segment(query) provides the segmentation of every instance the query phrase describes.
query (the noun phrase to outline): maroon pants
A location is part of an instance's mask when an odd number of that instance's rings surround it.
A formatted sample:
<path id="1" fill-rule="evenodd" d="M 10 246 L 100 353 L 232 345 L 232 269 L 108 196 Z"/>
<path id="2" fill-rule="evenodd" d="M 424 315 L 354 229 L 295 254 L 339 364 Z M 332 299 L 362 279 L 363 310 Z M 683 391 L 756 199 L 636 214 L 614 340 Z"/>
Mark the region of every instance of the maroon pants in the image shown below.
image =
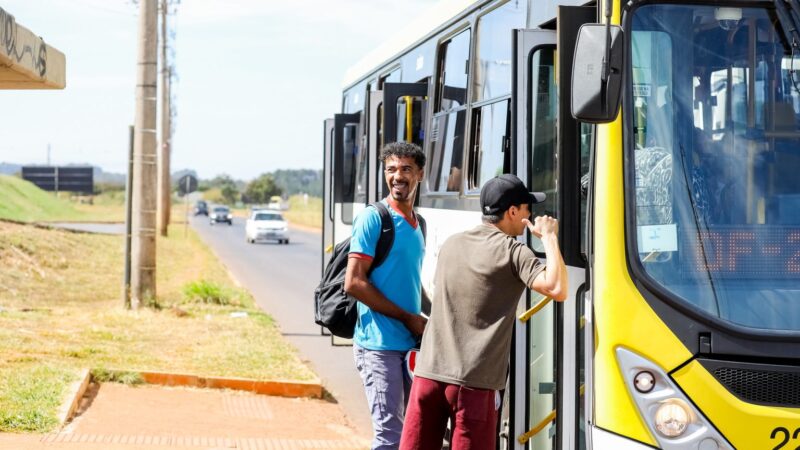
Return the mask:
<path id="1" fill-rule="evenodd" d="M 432 380 L 416 376 L 413 382 L 405 418 L 400 446 L 400 450 L 441 450 L 448 419 L 450 419 L 453 427 L 451 439 L 451 450 L 491 450 L 495 449 L 497 412 L 495 408 L 495 390 L 477 389 Z"/>

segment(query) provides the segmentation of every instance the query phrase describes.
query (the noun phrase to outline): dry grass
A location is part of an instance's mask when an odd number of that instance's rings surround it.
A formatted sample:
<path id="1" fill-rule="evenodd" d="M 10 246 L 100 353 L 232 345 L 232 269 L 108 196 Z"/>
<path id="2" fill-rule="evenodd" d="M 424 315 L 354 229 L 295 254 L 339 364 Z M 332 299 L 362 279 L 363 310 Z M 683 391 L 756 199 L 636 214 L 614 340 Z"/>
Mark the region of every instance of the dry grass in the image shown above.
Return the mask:
<path id="1" fill-rule="evenodd" d="M 16 378 L 31 377 L 26 387 L 42 385 L 32 396 L 45 398 L 42 402 L 10 401 L 32 395 L 20 394 L 18 385 L 0 384 L 0 409 L 6 416 L 28 418 L 8 421 L 0 415 L 0 431 L 44 431 L 53 427 L 53 421 L 42 417 L 42 407 L 52 416 L 52 392 L 61 392 L 80 367 L 179 372 L 210 376 L 232 376 L 263 379 L 309 380 L 315 377 L 282 337 L 270 317 L 258 310 L 249 294 L 234 287 L 225 269 L 191 230 L 185 238 L 182 226 L 172 226 L 169 238 L 158 239 L 157 303 L 162 309 L 125 310 L 121 306 L 123 237 L 68 233 L 6 223 L 0 223 L 0 333 L 0 379 L 12 374 Z M 236 301 L 228 305 L 212 305 L 184 301 L 183 285 L 202 278 L 236 292 Z M 247 312 L 247 317 L 232 317 L 231 312 Z"/>
<path id="2" fill-rule="evenodd" d="M 319 229 L 322 227 L 322 199 L 318 197 L 309 197 L 307 203 L 303 201 L 303 196 L 299 195 L 295 195 L 289 198 L 289 209 L 283 213 L 287 220 L 291 223 Z"/>

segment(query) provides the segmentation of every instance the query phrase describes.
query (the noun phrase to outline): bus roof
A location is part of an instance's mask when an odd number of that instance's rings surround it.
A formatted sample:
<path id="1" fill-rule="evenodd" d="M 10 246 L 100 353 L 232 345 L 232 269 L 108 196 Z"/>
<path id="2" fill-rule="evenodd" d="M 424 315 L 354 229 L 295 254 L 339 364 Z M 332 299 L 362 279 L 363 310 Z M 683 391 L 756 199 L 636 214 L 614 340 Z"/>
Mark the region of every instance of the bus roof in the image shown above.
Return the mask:
<path id="1" fill-rule="evenodd" d="M 436 3 L 409 23 L 395 35 L 384 42 L 347 70 L 343 80 L 343 88 L 348 88 L 370 73 L 394 58 L 404 53 L 436 31 L 440 26 L 469 9 L 471 5 L 487 2 L 484 0 L 443 0 Z"/>

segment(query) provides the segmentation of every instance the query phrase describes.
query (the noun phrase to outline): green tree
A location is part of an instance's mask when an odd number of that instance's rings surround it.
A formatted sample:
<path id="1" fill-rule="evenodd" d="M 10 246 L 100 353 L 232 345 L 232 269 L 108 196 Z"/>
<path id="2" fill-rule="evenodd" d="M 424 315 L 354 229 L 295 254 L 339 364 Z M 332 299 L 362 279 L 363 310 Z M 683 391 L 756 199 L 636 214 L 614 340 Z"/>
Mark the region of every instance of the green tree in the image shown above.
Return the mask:
<path id="1" fill-rule="evenodd" d="M 320 170 L 306 169 L 280 169 L 273 172 L 273 176 L 277 185 L 282 188 L 287 195 L 292 195 L 300 193 L 306 193 L 312 196 L 321 197 L 322 193 L 322 173 Z"/>
<path id="2" fill-rule="evenodd" d="M 209 181 L 205 182 L 206 189 L 212 189 L 216 188 L 219 189 L 220 195 L 224 203 L 231 205 L 235 204 L 239 200 L 240 194 L 240 188 L 235 180 L 227 174 L 221 174 Z M 217 201 L 217 199 L 209 198 L 212 201 Z M 202 181 L 201 184 L 205 184 Z"/>
<path id="3" fill-rule="evenodd" d="M 271 196 L 282 195 L 283 191 L 276 183 L 274 178 L 270 173 L 265 173 L 248 183 L 244 192 L 244 200 L 248 203 L 267 203 Z"/>

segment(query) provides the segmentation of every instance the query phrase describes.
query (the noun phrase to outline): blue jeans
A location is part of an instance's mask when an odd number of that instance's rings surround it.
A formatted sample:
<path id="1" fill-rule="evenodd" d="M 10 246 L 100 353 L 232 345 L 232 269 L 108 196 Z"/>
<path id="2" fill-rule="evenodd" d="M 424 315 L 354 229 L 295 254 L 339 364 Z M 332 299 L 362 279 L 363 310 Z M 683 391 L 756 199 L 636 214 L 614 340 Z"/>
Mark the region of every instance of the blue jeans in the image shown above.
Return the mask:
<path id="1" fill-rule="evenodd" d="M 374 434 L 371 450 L 398 450 L 402 431 L 406 405 L 409 395 L 411 381 L 405 369 L 405 351 L 381 351 L 365 349 L 353 344 L 355 364 L 362 380 L 371 414 Z"/>

